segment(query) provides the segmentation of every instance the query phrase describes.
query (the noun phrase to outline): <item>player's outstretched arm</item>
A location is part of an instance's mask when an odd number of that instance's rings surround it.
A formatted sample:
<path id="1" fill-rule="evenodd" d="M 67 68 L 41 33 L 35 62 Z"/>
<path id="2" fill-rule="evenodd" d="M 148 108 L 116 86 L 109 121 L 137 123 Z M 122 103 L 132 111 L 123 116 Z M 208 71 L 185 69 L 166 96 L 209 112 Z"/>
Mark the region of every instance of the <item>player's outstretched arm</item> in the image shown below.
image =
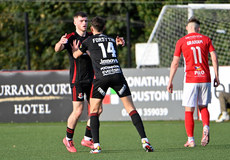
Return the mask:
<path id="1" fill-rule="evenodd" d="M 66 35 L 63 35 L 59 41 L 59 43 L 58 41 L 55 45 L 55 49 L 54 47 L 55 52 L 58 52 L 63 50 L 64 48 L 64 43 L 65 45 L 68 41 L 67 37 L 66 39 L 67 33 L 64 34 Z"/>

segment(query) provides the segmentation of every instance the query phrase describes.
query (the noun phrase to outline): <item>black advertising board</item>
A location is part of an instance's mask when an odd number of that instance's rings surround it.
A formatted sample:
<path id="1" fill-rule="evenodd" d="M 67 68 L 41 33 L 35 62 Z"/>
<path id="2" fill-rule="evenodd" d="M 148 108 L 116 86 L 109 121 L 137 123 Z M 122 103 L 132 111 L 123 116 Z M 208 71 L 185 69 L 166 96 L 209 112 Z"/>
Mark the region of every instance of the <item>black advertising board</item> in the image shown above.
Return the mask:
<path id="1" fill-rule="evenodd" d="M 66 121 L 68 117 L 72 110 L 72 104 L 71 91 L 69 83 L 69 71 L 65 70 L 61 71 L 26 71 L 0 72 L 0 122 L 49 122 Z M 81 117 L 81 121 L 87 119 L 87 107 L 85 107 L 84 113 Z"/>

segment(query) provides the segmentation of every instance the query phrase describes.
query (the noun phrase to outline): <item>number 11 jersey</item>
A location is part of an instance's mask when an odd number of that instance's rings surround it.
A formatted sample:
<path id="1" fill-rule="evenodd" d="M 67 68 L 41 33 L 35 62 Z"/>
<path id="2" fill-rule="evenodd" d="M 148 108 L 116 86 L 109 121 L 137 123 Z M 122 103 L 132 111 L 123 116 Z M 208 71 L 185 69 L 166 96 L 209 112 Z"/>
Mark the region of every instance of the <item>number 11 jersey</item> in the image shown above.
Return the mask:
<path id="1" fill-rule="evenodd" d="M 215 51 L 214 47 L 213 47 L 211 39 L 208 37 L 198 33 L 191 33 L 187 35 L 178 40 L 176 46 L 175 50 L 174 55 L 180 57 L 182 52 L 183 54 L 185 65 L 185 83 L 207 83 L 211 82 L 210 72 L 209 67 L 208 60 L 209 56 L 208 54 L 213 51 Z"/>

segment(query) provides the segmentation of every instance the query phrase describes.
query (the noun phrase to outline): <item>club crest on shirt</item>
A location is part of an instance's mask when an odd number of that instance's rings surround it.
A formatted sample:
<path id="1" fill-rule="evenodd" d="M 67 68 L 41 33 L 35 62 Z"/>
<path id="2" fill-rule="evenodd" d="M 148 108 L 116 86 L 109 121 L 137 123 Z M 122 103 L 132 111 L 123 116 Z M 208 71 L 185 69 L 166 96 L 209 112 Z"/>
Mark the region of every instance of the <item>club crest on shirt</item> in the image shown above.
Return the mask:
<path id="1" fill-rule="evenodd" d="M 83 93 L 79 93 L 78 96 L 79 99 L 83 99 L 84 97 L 83 98 Z"/>

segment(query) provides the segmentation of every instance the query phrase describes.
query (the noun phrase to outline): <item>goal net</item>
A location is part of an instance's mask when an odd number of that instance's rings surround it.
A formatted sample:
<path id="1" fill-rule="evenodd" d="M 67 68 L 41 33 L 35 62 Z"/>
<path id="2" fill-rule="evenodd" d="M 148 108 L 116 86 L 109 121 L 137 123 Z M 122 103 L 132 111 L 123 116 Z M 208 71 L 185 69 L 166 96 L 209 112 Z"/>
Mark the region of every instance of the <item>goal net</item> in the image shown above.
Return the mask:
<path id="1" fill-rule="evenodd" d="M 147 43 L 147 46 L 153 43 L 158 43 L 158 49 L 157 53 L 159 54 L 160 62 L 156 67 L 170 67 L 173 56 L 174 51 L 177 40 L 186 35 L 187 33 L 185 28 L 188 20 L 192 15 L 198 18 L 201 23 L 200 29 L 201 27 L 200 33 L 205 35 L 211 38 L 214 46 L 218 55 L 219 60 L 219 64 L 222 66 L 230 65 L 230 12 L 230 4 L 191 4 L 187 5 L 168 5 L 163 7 L 162 10 L 154 27 Z M 150 55 L 148 47 L 145 47 L 144 52 L 142 57 L 148 56 Z M 180 59 L 180 66 L 183 66 L 184 61 Z M 141 67 L 144 63 L 137 64 L 137 68 Z M 151 50 L 153 55 L 157 51 Z M 209 63 L 211 66 L 211 59 Z"/>

